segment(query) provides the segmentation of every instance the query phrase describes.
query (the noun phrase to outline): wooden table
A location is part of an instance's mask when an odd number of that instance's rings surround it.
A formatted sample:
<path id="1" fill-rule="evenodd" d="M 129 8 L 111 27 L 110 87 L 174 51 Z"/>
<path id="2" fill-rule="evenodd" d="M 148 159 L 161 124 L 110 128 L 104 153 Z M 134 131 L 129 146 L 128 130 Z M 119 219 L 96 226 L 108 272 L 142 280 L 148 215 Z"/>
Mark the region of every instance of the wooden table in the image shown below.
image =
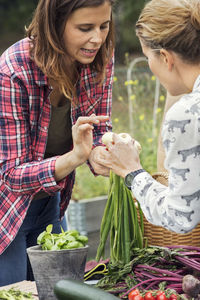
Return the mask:
<path id="1" fill-rule="evenodd" d="M 0 290 L 4 289 L 8 289 L 12 288 L 12 287 L 20 290 L 24 292 L 30 292 L 32 293 L 34 298 L 38 300 L 39 300 L 38 295 L 38 294 L 35 282 L 31 281 L 23 281 L 19 282 L 5 286 L 0 287 Z"/>

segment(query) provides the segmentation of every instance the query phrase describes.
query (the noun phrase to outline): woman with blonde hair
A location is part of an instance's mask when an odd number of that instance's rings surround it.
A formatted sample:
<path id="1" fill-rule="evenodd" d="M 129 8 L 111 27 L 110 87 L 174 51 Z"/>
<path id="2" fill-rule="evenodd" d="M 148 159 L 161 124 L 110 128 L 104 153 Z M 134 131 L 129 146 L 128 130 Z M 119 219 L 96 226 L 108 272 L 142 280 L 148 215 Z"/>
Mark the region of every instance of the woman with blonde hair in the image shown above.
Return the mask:
<path id="1" fill-rule="evenodd" d="M 125 183 L 139 202 L 146 218 L 153 224 L 164 227 L 178 233 L 186 233 L 192 230 L 200 221 L 200 42 L 200 0 L 152 0 L 147 3 L 142 11 L 136 24 L 136 33 L 140 40 L 143 52 L 148 59 L 149 67 L 169 93 L 173 96 L 184 94 L 177 102 L 170 107 L 165 116 L 162 131 L 162 141 L 165 151 L 165 167 L 169 174 L 169 183 L 167 187 L 153 179 L 151 175 L 143 169 L 138 153 L 134 146 L 134 139 L 127 144 L 122 143 L 116 134 L 112 143 L 109 144 L 107 152 L 106 149 L 99 159 L 99 163 L 103 164 L 125 179 Z"/>
<path id="2" fill-rule="evenodd" d="M 60 232 L 60 225 L 66 230 L 64 215 L 70 199 L 74 180 L 74 172 L 76 168 L 87 161 L 95 174 L 108 175 L 108 168 L 100 166 L 96 161 L 96 157 L 102 152 L 101 137 L 103 133 L 111 129 L 111 113 L 114 39 L 112 13 L 113 0 L 40 0 L 36 9 L 31 23 L 26 30 L 27 37 L 19 41 L 4 52 L 0 59 L 0 136 L 1 143 L 0 158 L 1 173 L 0 178 L 0 286 L 24 280 L 33 280 L 32 270 L 26 256 L 26 248 L 36 244 L 38 235 L 44 230 L 48 224 L 53 224 L 54 232 Z"/>

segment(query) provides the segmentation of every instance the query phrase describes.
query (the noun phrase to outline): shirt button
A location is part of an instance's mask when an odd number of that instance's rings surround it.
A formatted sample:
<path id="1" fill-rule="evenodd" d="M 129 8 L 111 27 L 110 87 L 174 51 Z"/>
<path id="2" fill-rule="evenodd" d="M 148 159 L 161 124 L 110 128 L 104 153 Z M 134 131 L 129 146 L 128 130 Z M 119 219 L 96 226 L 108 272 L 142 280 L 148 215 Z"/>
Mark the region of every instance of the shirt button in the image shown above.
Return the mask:
<path id="1" fill-rule="evenodd" d="M 38 161 L 41 161 L 42 158 L 40 157 L 39 156 Z"/>
<path id="2" fill-rule="evenodd" d="M 47 131 L 47 127 L 45 125 L 44 130 Z"/>

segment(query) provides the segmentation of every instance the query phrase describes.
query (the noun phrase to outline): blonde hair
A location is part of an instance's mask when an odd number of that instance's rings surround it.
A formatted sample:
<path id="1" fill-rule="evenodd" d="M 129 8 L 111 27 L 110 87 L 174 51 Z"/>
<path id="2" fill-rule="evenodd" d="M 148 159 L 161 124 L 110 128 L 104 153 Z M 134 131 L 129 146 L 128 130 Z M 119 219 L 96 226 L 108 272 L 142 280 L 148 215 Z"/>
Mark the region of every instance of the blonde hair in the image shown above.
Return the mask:
<path id="1" fill-rule="evenodd" d="M 49 79 L 53 79 L 58 85 L 60 90 L 65 96 L 71 100 L 73 96 L 77 101 L 76 96 L 75 82 L 73 80 L 75 74 L 78 80 L 79 76 L 79 69 L 80 65 L 74 65 L 74 69 L 67 67 L 67 63 L 70 59 L 66 52 L 63 40 L 63 35 L 66 22 L 70 15 L 77 9 L 84 7 L 97 7 L 107 1 L 112 5 L 115 0 L 40 0 L 34 14 L 32 21 L 26 31 L 27 36 L 31 39 L 32 45 L 30 52 L 32 58 Z M 114 36 L 113 21 L 111 17 L 111 22 L 108 35 L 105 42 L 100 49 L 96 56 L 94 61 L 91 65 L 91 69 L 97 72 L 97 76 L 96 80 L 101 83 L 103 82 L 106 71 L 106 65 L 112 56 L 114 45 Z"/>
<path id="2" fill-rule="evenodd" d="M 162 48 L 174 51 L 183 59 L 191 63 L 200 62 L 200 0 L 152 0 L 147 3 L 142 11 L 136 24 L 136 33 L 137 35 L 147 47 L 154 49 L 160 49 Z"/>

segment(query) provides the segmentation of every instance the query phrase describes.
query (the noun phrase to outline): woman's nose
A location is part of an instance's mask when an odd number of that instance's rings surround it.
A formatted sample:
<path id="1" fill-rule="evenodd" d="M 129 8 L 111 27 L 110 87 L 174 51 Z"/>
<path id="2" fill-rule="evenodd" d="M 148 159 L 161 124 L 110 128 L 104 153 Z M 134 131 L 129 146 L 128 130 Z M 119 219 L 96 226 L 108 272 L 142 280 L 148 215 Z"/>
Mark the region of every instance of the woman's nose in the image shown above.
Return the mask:
<path id="1" fill-rule="evenodd" d="M 95 29 L 97 30 L 94 30 L 90 39 L 91 42 L 96 43 L 101 43 L 102 41 L 102 37 L 101 30 L 99 29 Z"/>

